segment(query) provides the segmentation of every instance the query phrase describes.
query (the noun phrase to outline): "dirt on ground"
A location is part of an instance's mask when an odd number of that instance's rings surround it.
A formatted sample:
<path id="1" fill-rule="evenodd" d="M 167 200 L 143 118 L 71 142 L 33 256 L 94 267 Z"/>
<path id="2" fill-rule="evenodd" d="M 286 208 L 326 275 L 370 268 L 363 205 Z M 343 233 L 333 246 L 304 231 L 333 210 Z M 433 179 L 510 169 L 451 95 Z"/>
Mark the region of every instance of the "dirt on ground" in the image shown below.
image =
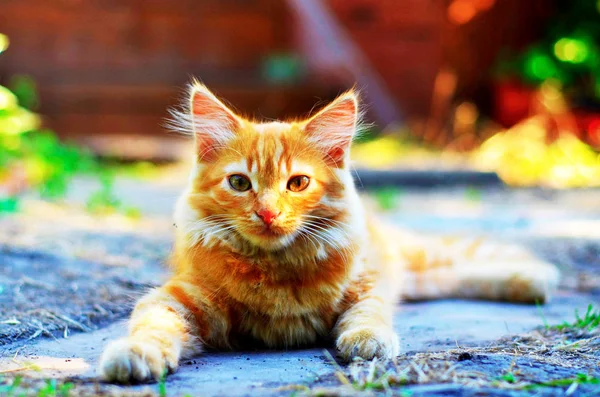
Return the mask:
<path id="1" fill-rule="evenodd" d="M 289 385 L 282 388 L 286 390 L 293 390 L 310 395 L 398 394 L 403 395 L 471 395 L 516 396 L 534 395 L 538 396 L 563 395 L 600 395 L 600 349 L 600 329 L 571 326 L 543 326 L 529 333 L 504 337 L 486 347 L 460 348 L 437 352 L 403 354 L 393 361 L 356 361 L 348 366 L 337 365 L 337 371 L 312 385 Z"/>
<path id="2" fill-rule="evenodd" d="M 131 310 L 137 298 L 151 287 L 157 285 L 167 272 L 165 262 L 170 250 L 170 238 L 165 236 L 150 236 L 124 229 L 94 230 L 94 224 L 69 223 L 69 218 L 61 216 L 59 228 L 54 217 L 18 214 L 0 218 L 0 346 L 21 339 L 34 339 L 40 337 L 65 337 L 74 332 L 88 332 L 127 316 Z"/>

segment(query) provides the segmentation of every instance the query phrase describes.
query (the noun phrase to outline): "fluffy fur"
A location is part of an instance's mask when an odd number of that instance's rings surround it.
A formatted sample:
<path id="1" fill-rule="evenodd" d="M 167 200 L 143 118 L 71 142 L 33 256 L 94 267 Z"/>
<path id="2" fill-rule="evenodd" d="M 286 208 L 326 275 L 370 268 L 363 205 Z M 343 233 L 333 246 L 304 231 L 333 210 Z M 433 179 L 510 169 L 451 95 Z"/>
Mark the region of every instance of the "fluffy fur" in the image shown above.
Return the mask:
<path id="1" fill-rule="evenodd" d="M 559 278 L 556 269 L 519 248 L 475 240 L 436 239 L 419 236 L 379 223 L 374 215 L 367 213 L 355 188 L 349 168 L 350 143 L 358 127 L 358 96 L 352 91 L 345 93 L 310 119 L 293 122 L 254 123 L 236 115 L 202 85 L 194 82 L 190 91 L 189 113 L 178 118 L 177 126 L 193 131 L 196 148 L 196 157 L 188 185 L 178 202 L 175 213 L 176 241 L 172 264 L 174 275 L 164 286 L 152 291 L 139 301 L 131 317 L 128 337 L 110 343 L 102 355 L 100 369 L 102 376 L 109 381 L 126 382 L 157 379 L 166 371 L 174 371 L 181 357 L 197 354 L 202 348 L 231 349 L 247 346 L 282 348 L 308 345 L 331 337 L 342 358 L 391 358 L 399 352 L 398 339 L 392 327 L 392 314 L 396 299 L 426 299 L 448 297 L 478 298 L 526 302 L 547 301 Z M 250 180 L 251 189 L 238 192 L 227 182 L 230 175 L 244 175 Z M 299 174 L 311 178 L 308 187 L 301 191 L 289 190 L 288 181 Z M 258 214 L 265 210 L 277 215 L 269 226 Z"/>

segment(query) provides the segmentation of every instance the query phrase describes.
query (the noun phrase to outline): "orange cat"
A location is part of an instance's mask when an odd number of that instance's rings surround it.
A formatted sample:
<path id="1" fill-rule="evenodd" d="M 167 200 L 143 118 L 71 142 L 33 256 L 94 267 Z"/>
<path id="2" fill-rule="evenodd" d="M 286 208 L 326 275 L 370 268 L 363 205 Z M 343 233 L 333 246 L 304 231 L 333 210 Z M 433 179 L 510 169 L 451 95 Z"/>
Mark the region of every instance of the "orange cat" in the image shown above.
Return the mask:
<path id="1" fill-rule="evenodd" d="M 424 299 L 444 297 L 486 298 L 526 302 L 546 301 L 558 281 L 558 270 L 516 247 L 497 245 L 476 240 L 445 240 L 422 237 L 378 223 L 373 215 L 367 215 L 356 190 L 349 168 L 350 143 L 357 130 L 358 105 L 356 92 L 348 91 L 307 121 L 256 123 L 234 114 L 205 87 L 195 82 L 191 88 L 189 115 L 179 115 L 178 122 L 195 134 L 196 157 L 188 185 L 177 204 L 175 215 L 177 229 L 172 278 L 165 285 L 150 292 L 139 301 L 131 317 L 129 336 L 109 344 L 101 357 L 100 372 L 109 381 L 128 382 L 159 378 L 165 370 L 174 371 L 181 357 L 197 354 L 202 348 L 227 349 L 251 345 L 281 348 L 309 345 L 332 336 L 341 357 L 390 358 L 399 353 L 398 339 L 392 327 L 392 314 L 396 299 Z"/>

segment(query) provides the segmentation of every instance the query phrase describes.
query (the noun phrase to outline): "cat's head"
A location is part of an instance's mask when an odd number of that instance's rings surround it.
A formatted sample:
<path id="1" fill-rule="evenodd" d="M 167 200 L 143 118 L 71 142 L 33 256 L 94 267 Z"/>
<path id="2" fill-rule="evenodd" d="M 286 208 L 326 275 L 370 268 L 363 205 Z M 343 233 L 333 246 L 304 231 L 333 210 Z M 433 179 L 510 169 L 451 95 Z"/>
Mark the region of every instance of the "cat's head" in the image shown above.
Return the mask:
<path id="1" fill-rule="evenodd" d="M 257 123 L 237 115 L 203 85 L 195 83 L 191 85 L 189 111 L 175 116 L 194 136 L 196 159 L 186 199 L 189 206 L 197 215 L 192 232 L 205 241 L 241 239 L 265 250 L 277 250 L 299 239 L 317 246 L 344 236 L 339 231 L 349 210 L 345 198 L 355 192 L 349 168 L 349 147 L 357 129 L 358 115 L 357 95 L 353 90 L 343 94 L 312 117 L 302 121 Z"/>

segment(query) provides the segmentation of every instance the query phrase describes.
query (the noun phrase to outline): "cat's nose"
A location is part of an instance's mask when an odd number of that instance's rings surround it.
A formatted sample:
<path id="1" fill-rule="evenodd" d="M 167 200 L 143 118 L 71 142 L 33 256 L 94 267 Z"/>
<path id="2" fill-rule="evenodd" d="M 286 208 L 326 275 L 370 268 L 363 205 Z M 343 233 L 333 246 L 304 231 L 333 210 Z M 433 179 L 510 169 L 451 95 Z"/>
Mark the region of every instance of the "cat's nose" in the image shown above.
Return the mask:
<path id="1" fill-rule="evenodd" d="M 271 225 L 276 218 L 279 215 L 272 210 L 265 208 L 263 208 L 256 212 L 257 216 L 262 219 L 262 220 L 267 226 Z"/>

